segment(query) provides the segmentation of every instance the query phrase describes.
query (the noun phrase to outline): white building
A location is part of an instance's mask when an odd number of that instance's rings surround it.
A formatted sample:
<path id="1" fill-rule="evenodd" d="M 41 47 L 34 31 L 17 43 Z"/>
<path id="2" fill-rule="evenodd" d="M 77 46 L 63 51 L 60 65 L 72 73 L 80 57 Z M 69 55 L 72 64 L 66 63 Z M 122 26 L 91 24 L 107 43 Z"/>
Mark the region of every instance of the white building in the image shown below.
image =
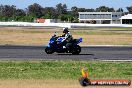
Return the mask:
<path id="1" fill-rule="evenodd" d="M 132 24 L 132 14 L 128 14 L 126 15 L 125 15 L 120 18 L 121 20 L 121 24 Z"/>
<path id="2" fill-rule="evenodd" d="M 87 23 L 91 23 L 91 21 L 93 21 L 97 24 L 120 24 L 121 23 L 120 19 L 122 15 L 122 12 L 79 12 L 79 21 L 82 22 Z"/>

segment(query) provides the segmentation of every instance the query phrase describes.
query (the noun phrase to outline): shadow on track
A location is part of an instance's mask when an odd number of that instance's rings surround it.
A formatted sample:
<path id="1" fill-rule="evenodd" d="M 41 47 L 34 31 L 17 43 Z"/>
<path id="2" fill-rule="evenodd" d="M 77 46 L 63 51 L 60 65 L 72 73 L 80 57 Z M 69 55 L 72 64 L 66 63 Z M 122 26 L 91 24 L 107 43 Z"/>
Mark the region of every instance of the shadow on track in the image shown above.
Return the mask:
<path id="1" fill-rule="evenodd" d="M 78 54 L 78 57 L 80 55 L 84 56 L 84 55 L 88 56 L 86 55 L 94 56 L 94 54 Z M 73 54 L 63 54 L 59 53 L 58 55 L 68 55 L 73 56 Z"/>

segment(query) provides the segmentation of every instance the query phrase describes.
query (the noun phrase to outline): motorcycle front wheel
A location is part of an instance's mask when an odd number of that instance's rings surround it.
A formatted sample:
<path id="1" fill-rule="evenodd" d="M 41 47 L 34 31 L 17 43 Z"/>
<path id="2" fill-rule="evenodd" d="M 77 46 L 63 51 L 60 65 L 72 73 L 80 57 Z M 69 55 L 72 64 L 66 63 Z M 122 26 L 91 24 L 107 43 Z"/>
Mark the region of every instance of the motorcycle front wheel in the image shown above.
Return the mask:
<path id="1" fill-rule="evenodd" d="M 47 48 L 46 46 L 45 51 L 47 54 L 51 54 L 55 52 L 54 51 L 52 48 L 48 47 Z"/>

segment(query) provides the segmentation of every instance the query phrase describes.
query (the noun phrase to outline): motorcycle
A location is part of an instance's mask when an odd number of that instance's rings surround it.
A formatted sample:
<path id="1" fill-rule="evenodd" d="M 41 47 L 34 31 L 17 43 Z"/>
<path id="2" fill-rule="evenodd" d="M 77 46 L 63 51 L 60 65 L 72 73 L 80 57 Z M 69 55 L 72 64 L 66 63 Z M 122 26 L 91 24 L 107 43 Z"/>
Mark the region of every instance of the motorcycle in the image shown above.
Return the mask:
<path id="1" fill-rule="evenodd" d="M 75 54 L 79 54 L 81 51 L 81 46 L 80 48 L 79 43 L 83 42 L 82 41 L 82 38 L 76 39 L 72 39 L 74 40 L 70 43 L 73 43 L 69 46 L 68 50 L 64 44 L 63 46 L 63 41 L 64 37 L 56 37 L 56 34 L 54 34 L 51 38 L 49 42 L 47 48 L 46 46 L 45 51 L 47 54 L 51 54 L 55 52 L 60 53 L 71 53 L 75 55 Z"/>

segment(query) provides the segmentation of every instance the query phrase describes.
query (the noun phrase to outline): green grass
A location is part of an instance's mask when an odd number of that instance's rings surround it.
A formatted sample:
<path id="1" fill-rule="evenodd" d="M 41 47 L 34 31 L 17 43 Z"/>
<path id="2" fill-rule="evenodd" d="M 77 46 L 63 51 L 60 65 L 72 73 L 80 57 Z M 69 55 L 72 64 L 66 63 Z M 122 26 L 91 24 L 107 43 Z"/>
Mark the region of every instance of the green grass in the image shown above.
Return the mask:
<path id="1" fill-rule="evenodd" d="M 118 32 L 104 31 L 88 31 L 90 30 L 86 31 L 80 31 L 76 32 L 78 31 L 72 31 L 71 29 L 72 34 L 81 35 L 132 35 L 132 33 L 127 32 L 129 33 L 124 33 L 122 32 L 123 33 Z"/>
<path id="2" fill-rule="evenodd" d="M 125 31 L 129 30 L 132 30 L 132 28 L 103 28 L 103 30 L 127 30 Z"/>
<path id="3" fill-rule="evenodd" d="M 94 27 L 92 28 L 80 28 L 82 30 L 88 30 L 86 29 L 91 30 L 120 30 L 118 31 L 123 30 L 132 30 L 132 28 L 115 28 L 117 27 L 113 28 L 114 27 L 110 28 L 112 27 L 108 28 L 102 28 Z M 79 28 L 78 29 L 76 28 L 71 28 L 74 30 L 78 30 Z"/>
<path id="4" fill-rule="evenodd" d="M 128 32 L 131 31 L 132 31 L 132 28 L 89 28 L 85 29 L 79 29 L 81 30 L 77 29 L 74 29 L 70 30 L 72 34 L 83 35 L 132 35 L 132 32 Z"/>
<path id="5" fill-rule="evenodd" d="M 89 78 L 94 79 L 104 79 L 102 78 L 111 79 L 116 79 L 120 78 L 125 79 L 132 79 L 132 63 L 130 62 L 107 62 L 89 61 L 0 61 L 0 79 L 77 79 L 82 76 L 80 71 L 81 67 L 87 67 L 89 72 Z"/>
<path id="6" fill-rule="evenodd" d="M 90 28 L 82 29 L 78 28 L 80 29 L 69 29 L 73 36 L 73 38 L 77 38 L 82 37 L 83 39 L 83 43 L 82 41 L 81 45 L 132 45 L 132 28 Z M 4 28 L 0 28 L 0 44 L 3 45 L 38 45 L 47 45 L 47 43 L 55 31 L 59 34 L 57 35 L 62 35 L 62 28 L 55 28 L 54 30 L 43 28 L 45 29 L 34 28 L 30 28 L 14 27 L 6 27 Z"/>

